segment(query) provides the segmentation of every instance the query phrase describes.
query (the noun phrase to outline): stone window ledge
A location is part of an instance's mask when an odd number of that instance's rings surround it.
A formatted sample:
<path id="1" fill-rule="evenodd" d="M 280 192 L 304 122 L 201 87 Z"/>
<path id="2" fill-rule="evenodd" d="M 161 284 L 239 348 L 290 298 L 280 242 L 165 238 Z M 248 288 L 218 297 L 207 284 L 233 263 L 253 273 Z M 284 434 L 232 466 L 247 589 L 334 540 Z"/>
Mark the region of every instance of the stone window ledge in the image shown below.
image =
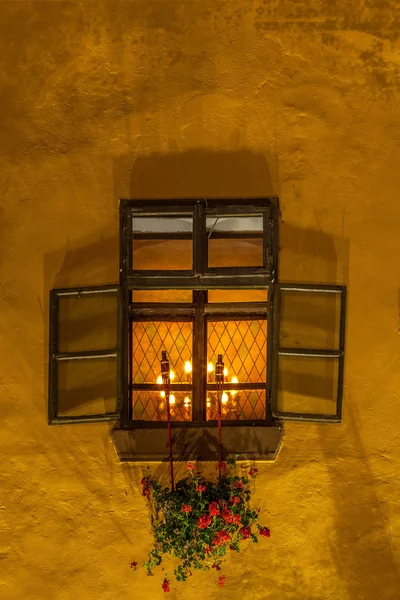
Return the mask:
<path id="1" fill-rule="evenodd" d="M 279 426 L 241 425 L 237 426 L 225 426 L 222 431 L 223 457 L 234 454 L 240 454 L 240 460 L 252 460 L 271 461 L 275 459 L 281 445 L 283 436 L 283 428 Z M 166 428 L 120 429 L 116 428 L 112 432 L 112 438 L 120 460 L 136 462 L 149 461 L 163 461 L 168 459 L 168 433 Z M 173 437 L 174 461 L 196 460 L 205 461 L 215 461 L 217 457 L 217 427 L 209 425 L 180 427 L 173 430 Z"/>

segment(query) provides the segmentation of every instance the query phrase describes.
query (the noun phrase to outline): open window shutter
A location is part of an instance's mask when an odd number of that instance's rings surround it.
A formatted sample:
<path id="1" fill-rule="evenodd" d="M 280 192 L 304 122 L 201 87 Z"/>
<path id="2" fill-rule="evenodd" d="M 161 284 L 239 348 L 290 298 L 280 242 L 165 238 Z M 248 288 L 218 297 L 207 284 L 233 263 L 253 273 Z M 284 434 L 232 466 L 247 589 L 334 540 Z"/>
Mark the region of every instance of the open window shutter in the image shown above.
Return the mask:
<path id="1" fill-rule="evenodd" d="M 273 412 L 276 417 L 289 420 L 340 422 L 342 413 L 344 350 L 346 304 L 346 286 L 321 285 L 317 286 L 290 283 L 276 285 L 276 328 L 274 334 L 273 396 Z"/>
<path id="2" fill-rule="evenodd" d="M 49 424 L 80 423 L 115 419 L 119 417 L 121 408 L 120 378 L 120 354 L 118 319 L 120 289 L 118 285 L 94 287 L 55 289 L 50 292 L 50 341 L 48 415 Z"/>

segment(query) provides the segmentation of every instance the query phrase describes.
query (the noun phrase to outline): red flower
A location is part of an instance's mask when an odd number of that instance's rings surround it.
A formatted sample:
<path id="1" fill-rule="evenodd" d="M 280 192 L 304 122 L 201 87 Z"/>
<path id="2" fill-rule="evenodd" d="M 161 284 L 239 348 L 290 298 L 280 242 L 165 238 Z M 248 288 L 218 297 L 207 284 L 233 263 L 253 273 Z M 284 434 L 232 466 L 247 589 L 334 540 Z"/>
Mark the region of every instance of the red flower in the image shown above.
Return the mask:
<path id="1" fill-rule="evenodd" d="M 234 487 L 234 488 L 239 489 L 243 489 L 244 487 L 244 485 L 242 481 L 239 480 L 235 482 Z"/>
<path id="2" fill-rule="evenodd" d="M 229 499 L 229 502 L 233 503 L 235 505 L 240 502 L 241 502 L 241 498 L 238 496 L 234 496 Z"/>
<path id="3" fill-rule="evenodd" d="M 169 581 L 165 578 L 162 584 L 163 591 L 166 592 L 170 592 L 169 583 Z"/>
<path id="4" fill-rule="evenodd" d="M 131 569 L 132 567 L 135 571 L 137 566 L 137 561 L 136 563 L 135 561 L 131 563 L 130 565 Z"/>
<path id="5" fill-rule="evenodd" d="M 220 466 L 218 463 L 217 466 L 214 468 L 217 470 L 221 469 L 222 472 L 224 472 L 228 469 L 227 464 L 225 461 L 221 461 Z"/>
<path id="6" fill-rule="evenodd" d="M 209 505 L 209 511 L 211 516 L 216 516 L 219 514 L 220 510 L 217 503 L 215 501 L 210 504 Z"/>
<path id="7" fill-rule="evenodd" d="M 192 506 L 185 504 L 183 504 L 181 509 L 183 513 L 188 513 L 192 511 Z"/>
<path id="8" fill-rule="evenodd" d="M 269 528 L 265 527 L 261 527 L 260 529 L 259 527 L 259 534 L 262 536 L 270 538 L 270 532 Z"/>
<path id="9" fill-rule="evenodd" d="M 255 478 L 256 477 L 258 473 L 258 469 L 256 468 L 251 468 L 248 474 L 253 478 Z"/>
<path id="10" fill-rule="evenodd" d="M 232 517 L 230 510 L 225 508 L 222 512 L 221 515 L 224 520 L 228 522 L 233 522 L 231 521 Z"/>
<path id="11" fill-rule="evenodd" d="M 211 554 L 212 550 L 212 547 L 210 546 L 206 547 L 204 550 L 206 555 L 207 555 Z"/>
<path id="12" fill-rule="evenodd" d="M 195 469 L 195 464 L 194 466 L 192 462 L 188 462 L 186 466 L 186 469 L 192 471 Z"/>
<path id="13" fill-rule="evenodd" d="M 231 523 L 235 523 L 240 525 L 241 521 L 241 518 L 239 514 L 233 514 L 231 518 Z"/>
<path id="14" fill-rule="evenodd" d="M 226 577 L 227 576 L 223 575 L 219 577 L 218 581 L 218 585 L 222 587 L 225 585 L 226 581 Z"/>
<path id="15" fill-rule="evenodd" d="M 203 529 L 207 528 L 210 524 L 211 523 L 211 519 L 210 515 L 202 515 L 198 520 L 197 526 L 199 529 Z"/>
<path id="16" fill-rule="evenodd" d="M 245 539 L 249 538 L 251 534 L 251 530 L 250 527 L 243 527 L 240 529 L 240 533 L 243 539 Z"/>
<path id="17" fill-rule="evenodd" d="M 206 491 L 206 486 L 201 484 L 196 485 L 196 488 L 195 488 L 197 492 L 201 493 L 205 491 Z"/>
<path id="18" fill-rule="evenodd" d="M 218 571 L 222 570 L 221 569 L 221 568 L 218 564 L 214 563 L 212 566 L 212 568 Z"/>
<path id="19" fill-rule="evenodd" d="M 151 492 L 151 488 L 149 486 L 145 486 L 147 487 L 144 487 L 142 491 L 142 495 L 148 498 L 149 498 Z"/>
<path id="20" fill-rule="evenodd" d="M 221 546 L 225 543 L 216 536 L 212 541 L 213 545 L 216 546 Z"/>
<path id="21" fill-rule="evenodd" d="M 230 540 L 230 533 L 224 530 L 220 530 L 214 538 L 212 542 L 214 546 L 219 546 L 223 545 L 226 542 Z"/>
<path id="22" fill-rule="evenodd" d="M 151 491 L 154 487 L 153 484 L 150 479 L 150 476 L 144 476 L 140 482 L 143 487 L 142 494 L 142 495 L 148 498 L 149 498 Z"/>

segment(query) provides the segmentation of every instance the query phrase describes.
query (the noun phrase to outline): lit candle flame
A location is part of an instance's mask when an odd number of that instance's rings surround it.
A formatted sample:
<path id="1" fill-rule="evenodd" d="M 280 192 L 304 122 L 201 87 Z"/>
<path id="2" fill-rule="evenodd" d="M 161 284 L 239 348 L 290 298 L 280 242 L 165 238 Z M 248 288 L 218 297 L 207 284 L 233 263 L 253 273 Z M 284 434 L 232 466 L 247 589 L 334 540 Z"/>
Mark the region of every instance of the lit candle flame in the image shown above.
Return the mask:
<path id="1" fill-rule="evenodd" d="M 228 374 L 228 370 L 225 366 L 224 371 L 224 376 L 226 377 Z"/>
<path id="2" fill-rule="evenodd" d="M 172 393 L 169 397 L 169 401 L 170 405 L 172 405 L 176 403 L 176 400 L 174 395 Z"/>
<path id="3" fill-rule="evenodd" d="M 165 396 L 165 391 L 161 391 L 160 394 L 160 395 L 163 399 Z"/>
<path id="4" fill-rule="evenodd" d="M 190 404 L 190 399 L 187 395 L 184 399 L 184 405 L 187 406 Z"/>
<path id="5" fill-rule="evenodd" d="M 231 380 L 231 383 L 235 384 L 239 383 L 238 378 L 235 376 L 233 376 Z M 236 395 L 238 391 L 239 390 L 232 390 L 231 392 L 232 396 Z"/>
<path id="6" fill-rule="evenodd" d="M 157 378 L 156 383 L 158 384 L 162 384 L 163 382 L 162 376 L 160 374 Z"/>
<path id="7" fill-rule="evenodd" d="M 192 371 L 192 366 L 190 361 L 186 361 L 184 367 L 184 371 L 187 373 L 191 373 Z"/>
<path id="8" fill-rule="evenodd" d="M 175 373 L 171 370 L 170 373 L 170 380 L 172 381 L 175 377 Z"/>
<path id="9" fill-rule="evenodd" d="M 221 401 L 223 404 L 227 403 L 229 398 L 227 393 L 224 392 L 222 395 Z"/>
<path id="10" fill-rule="evenodd" d="M 214 371 L 214 365 L 212 363 L 208 363 L 207 369 L 208 373 L 210 373 Z"/>

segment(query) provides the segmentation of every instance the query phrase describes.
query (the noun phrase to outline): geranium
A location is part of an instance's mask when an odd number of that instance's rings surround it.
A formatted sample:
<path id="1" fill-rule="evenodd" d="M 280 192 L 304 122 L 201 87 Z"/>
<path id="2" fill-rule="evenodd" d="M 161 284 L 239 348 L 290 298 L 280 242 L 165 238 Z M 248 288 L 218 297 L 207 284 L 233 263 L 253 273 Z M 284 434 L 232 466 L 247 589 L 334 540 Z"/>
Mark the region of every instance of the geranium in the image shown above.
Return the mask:
<path id="1" fill-rule="evenodd" d="M 240 534 L 244 540 L 250 537 L 251 535 L 251 528 L 247 526 L 246 527 L 242 527 L 240 530 Z"/>
<path id="2" fill-rule="evenodd" d="M 218 585 L 222 587 L 225 585 L 226 581 L 226 577 L 227 576 L 223 575 L 219 577 L 218 581 Z"/>
<path id="3" fill-rule="evenodd" d="M 145 497 L 149 498 L 150 494 L 153 489 L 153 484 L 151 480 L 150 481 L 150 476 L 146 476 L 142 478 L 141 482 L 140 482 L 143 487 L 142 494 Z"/>
<path id="4" fill-rule="evenodd" d="M 256 468 L 251 468 L 249 472 L 249 476 L 253 478 L 255 478 L 256 477 L 258 473 L 258 469 Z"/>
<path id="5" fill-rule="evenodd" d="M 236 495 L 237 496 L 230 497 L 229 502 L 233 503 L 235 505 L 240 502 L 241 502 L 241 498 L 240 497 Z"/>
<path id="6" fill-rule="evenodd" d="M 221 514 L 222 518 L 226 521 L 229 522 L 231 522 L 232 515 L 229 509 L 224 508 Z"/>
<path id="7" fill-rule="evenodd" d="M 193 472 L 195 464 L 187 463 L 186 477 L 176 481 L 173 491 L 169 485 L 162 485 L 152 476 L 143 477 L 142 483 L 144 494 L 152 499 L 150 506 L 155 543 L 144 566 L 149 574 L 153 574 L 154 569 L 162 564 L 166 556 L 173 556 L 178 562 L 173 574 L 178 581 L 185 581 L 196 570 L 214 568 L 217 572 L 226 558 L 226 551 L 230 548 L 238 553 L 245 539 L 251 538 L 255 542 L 262 536 L 267 537 L 267 528 L 257 525 L 259 516 L 257 510 L 249 506 L 249 500 L 251 495 L 250 476 L 240 476 L 227 473 L 213 481 L 204 479 L 199 473 Z M 165 593 L 170 591 L 169 580 L 163 576 L 164 582 L 162 586 Z M 228 462 L 229 468 L 234 468 L 234 463 Z"/>
<path id="8" fill-rule="evenodd" d="M 270 532 L 269 528 L 265 527 L 259 527 L 258 530 L 260 535 L 266 537 L 270 538 Z"/>
<path id="9" fill-rule="evenodd" d="M 215 501 L 210 504 L 209 505 L 209 512 L 211 516 L 215 516 L 219 515 L 220 511 L 220 510 L 217 503 Z"/>
<path id="10" fill-rule="evenodd" d="M 211 523 L 211 519 L 210 515 L 202 515 L 198 520 L 197 527 L 200 529 L 204 529 L 208 527 Z"/>
<path id="11" fill-rule="evenodd" d="M 225 461 L 221 461 L 220 465 L 217 464 L 215 468 L 217 470 L 221 469 L 221 472 L 226 472 L 228 468 L 228 466 L 226 462 Z"/>
<path id="12" fill-rule="evenodd" d="M 131 561 L 130 567 L 134 569 L 135 570 L 136 570 L 137 564 L 136 560 L 135 562 L 134 560 L 132 563 Z"/>
<path id="13" fill-rule="evenodd" d="M 229 532 L 224 530 L 220 530 L 214 538 L 212 542 L 212 544 L 216 546 L 220 546 L 222 545 L 226 542 L 230 540 L 230 534 Z"/>
<path id="14" fill-rule="evenodd" d="M 195 469 L 195 465 L 191 462 L 188 462 L 186 465 L 186 469 L 192 471 Z"/>
<path id="15" fill-rule="evenodd" d="M 221 569 L 221 568 L 218 564 L 214 563 L 212 566 L 212 568 L 218 571 L 222 570 Z"/>

